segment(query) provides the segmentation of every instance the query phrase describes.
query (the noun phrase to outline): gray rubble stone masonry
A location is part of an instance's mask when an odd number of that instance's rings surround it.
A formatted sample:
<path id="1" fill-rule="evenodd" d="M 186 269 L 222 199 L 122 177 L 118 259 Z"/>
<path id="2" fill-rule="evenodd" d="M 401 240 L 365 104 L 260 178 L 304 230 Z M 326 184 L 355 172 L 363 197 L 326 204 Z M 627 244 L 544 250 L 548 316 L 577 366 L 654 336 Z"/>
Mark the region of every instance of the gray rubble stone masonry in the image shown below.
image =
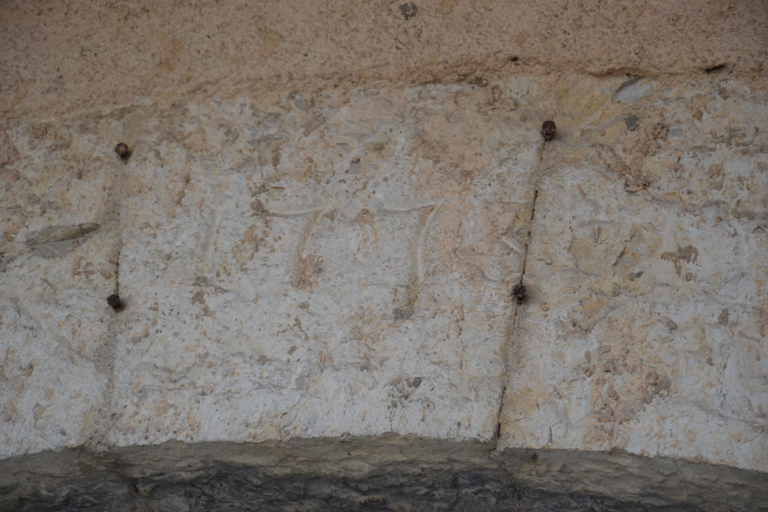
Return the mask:
<path id="1" fill-rule="evenodd" d="M 574 77 L 552 92 L 534 79 L 306 95 L 292 94 L 265 110 L 246 97 L 236 101 L 178 102 L 166 111 L 150 103 L 13 125 L 0 136 L 2 239 L 0 264 L 0 507 L 4 510 L 358 510 L 768 510 L 768 97 L 721 78 L 670 86 L 644 79 Z M 556 120 L 558 135 L 546 144 L 538 132 L 544 119 Z M 127 304 L 120 314 L 107 307 L 105 298 L 117 291 Z M 517 306 L 510 289 L 523 282 L 529 299 Z M 125 163 L 112 150 L 122 140 L 133 150 Z"/>

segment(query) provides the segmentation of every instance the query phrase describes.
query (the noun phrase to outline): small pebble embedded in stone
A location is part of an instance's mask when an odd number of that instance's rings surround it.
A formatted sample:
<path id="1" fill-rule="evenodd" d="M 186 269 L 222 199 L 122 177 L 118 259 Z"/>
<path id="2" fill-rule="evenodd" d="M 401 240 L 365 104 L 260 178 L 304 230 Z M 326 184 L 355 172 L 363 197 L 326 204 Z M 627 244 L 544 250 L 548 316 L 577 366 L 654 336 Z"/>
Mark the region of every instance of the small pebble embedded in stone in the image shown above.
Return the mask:
<path id="1" fill-rule="evenodd" d="M 549 120 L 544 122 L 542 126 L 541 133 L 545 141 L 550 141 L 554 138 L 556 131 L 556 125 L 554 121 Z"/>

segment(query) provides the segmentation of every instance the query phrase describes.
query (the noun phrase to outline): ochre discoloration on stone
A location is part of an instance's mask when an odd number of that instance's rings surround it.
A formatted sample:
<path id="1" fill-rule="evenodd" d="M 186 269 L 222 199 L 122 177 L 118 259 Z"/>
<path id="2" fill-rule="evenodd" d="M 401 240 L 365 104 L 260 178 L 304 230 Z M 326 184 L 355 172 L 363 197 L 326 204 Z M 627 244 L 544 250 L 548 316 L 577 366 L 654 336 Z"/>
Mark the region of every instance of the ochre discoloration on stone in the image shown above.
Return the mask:
<path id="1" fill-rule="evenodd" d="M 735 133 L 725 112 L 740 112 L 742 126 L 763 126 L 767 120 L 760 93 L 737 101 L 727 92 L 700 85 L 660 91 L 650 82 L 647 89 L 628 106 L 621 102 L 591 109 L 600 112 L 602 126 L 620 120 L 628 133 L 633 129 L 625 121 L 631 111 L 641 124 L 647 117 L 654 123 L 652 151 L 640 150 L 635 136 L 616 135 L 607 159 L 601 134 L 589 129 L 592 119 L 584 120 L 583 140 L 574 132 L 564 136 L 591 149 L 553 145 L 544 156 L 553 160 L 552 169 L 543 179 L 538 198 L 524 280 L 537 288 L 541 300 L 524 305 L 517 323 L 515 357 L 511 361 L 505 404 L 502 410 L 502 448 L 609 450 L 619 448 L 643 455 L 684 457 L 767 471 L 768 440 L 762 428 L 768 413 L 768 393 L 753 380 L 765 372 L 765 348 L 758 341 L 765 330 L 764 264 L 768 239 L 760 232 L 766 221 L 759 213 L 768 181 L 759 169 L 766 156 L 759 151 L 742 149 L 722 134 Z M 687 108 L 686 97 L 701 101 L 701 94 L 720 105 L 720 115 L 680 124 L 669 124 Z M 642 187 L 627 187 L 632 167 L 648 179 Z M 756 138 L 744 147 L 765 146 L 765 138 Z M 656 107 L 664 97 L 665 109 Z"/>
<path id="2" fill-rule="evenodd" d="M 340 5 L 330 0 L 294 0 L 273 4 L 240 4 L 190 5 L 164 0 L 153 3 L 151 8 L 115 7 L 57 0 L 42 8 L 22 3 L 4 3 L 0 8 L 0 24 L 15 41 L 1 57 L 3 96 L 0 105 L 4 119 L 22 119 L 40 112 L 56 116 L 86 109 L 111 109 L 147 99 L 169 107 L 181 97 L 195 102 L 217 95 L 228 100 L 247 93 L 263 99 L 265 107 L 292 90 L 306 93 L 337 88 L 407 86 L 416 84 L 469 82 L 481 85 L 490 78 L 579 71 L 596 77 L 629 73 L 646 77 L 675 74 L 674 85 L 694 76 L 753 80 L 752 87 L 763 87 L 764 49 L 768 36 L 766 5 L 759 0 L 743 1 L 724 8 L 696 3 L 606 4 L 591 0 L 581 5 L 461 1 L 421 5 L 413 19 L 405 20 L 398 6 L 411 2 L 348 2 Z M 723 64 L 723 70 L 708 75 L 703 71 Z M 37 27 L 17 34 L 17 27 Z M 88 41 L 79 40 L 83 33 L 89 33 Z M 680 44 L 682 26 L 686 43 Z M 606 93 L 597 89 L 590 96 Z"/>

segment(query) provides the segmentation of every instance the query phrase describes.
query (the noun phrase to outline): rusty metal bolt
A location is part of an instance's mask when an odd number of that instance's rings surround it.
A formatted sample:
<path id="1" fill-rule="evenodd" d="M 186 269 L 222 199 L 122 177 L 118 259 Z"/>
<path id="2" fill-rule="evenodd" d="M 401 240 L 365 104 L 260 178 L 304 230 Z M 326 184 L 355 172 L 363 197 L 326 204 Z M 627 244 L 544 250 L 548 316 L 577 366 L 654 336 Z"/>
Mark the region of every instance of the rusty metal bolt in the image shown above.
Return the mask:
<path id="1" fill-rule="evenodd" d="M 541 133 L 545 141 L 550 141 L 554 138 L 556 131 L 556 125 L 553 121 L 549 120 L 544 122 L 542 126 Z"/>
<path id="2" fill-rule="evenodd" d="M 122 300 L 117 294 L 113 294 L 108 297 L 107 300 L 108 305 L 113 308 L 114 312 L 119 312 L 123 310 L 125 306 L 125 304 Z"/>
<path id="3" fill-rule="evenodd" d="M 513 287 L 512 291 L 512 295 L 518 304 L 524 303 L 527 299 L 526 288 L 524 285 L 520 284 Z"/>
<path id="4" fill-rule="evenodd" d="M 130 155 L 130 151 L 126 143 L 120 142 L 115 146 L 115 151 L 120 158 L 125 162 Z"/>

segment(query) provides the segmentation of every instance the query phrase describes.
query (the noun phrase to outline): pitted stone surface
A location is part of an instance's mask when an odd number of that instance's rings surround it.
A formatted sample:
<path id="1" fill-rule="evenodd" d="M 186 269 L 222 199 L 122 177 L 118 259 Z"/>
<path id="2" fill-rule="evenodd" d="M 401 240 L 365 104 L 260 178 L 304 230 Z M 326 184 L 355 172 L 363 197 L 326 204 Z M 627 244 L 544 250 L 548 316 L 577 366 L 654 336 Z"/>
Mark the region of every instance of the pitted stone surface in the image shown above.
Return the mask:
<path id="1" fill-rule="evenodd" d="M 546 83 L 527 78 L 402 89 L 292 95 L 267 109 L 253 99 L 132 106 L 110 112 L 79 114 L 51 123 L 27 122 L 4 131 L 0 143 L 3 236 L 0 263 L 2 444 L 1 501 L 86 509 L 93 500 L 125 507 L 210 507 L 211 496 L 278 506 L 269 500 L 305 499 L 308 506 L 399 508 L 426 492 L 448 506 L 510 508 L 575 500 L 572 510 L 605 504 L 586 495 L 612 496 L 614 510 L 681 505 L 685 510 L 761 510 L 766 498 L 766 276 L 768 132 L 765 96 L 720 78 L 672 86 L 642 78 L 566 77 Z M 548 490 L 539 504 L 510 495 L 510 481 Z M 557 121 L 557 135 L 545 145 L 539 131 L 544 118 Z M 518 307 L 509 293 L 523 276 L 529 301 Z M 116 315 L 104 300 L 118 289 L 127 309 Z M 112 151 L 116 142 L 125 141 L 134 152 L 125 164 Z M 99 451 L 100 457 L 52 451 L 80 446 Z M 167 465 L 153 467 L 160 453 L 183 453 Z"/>
<path id="2" fill-rule="evenodd" d="M 410 434 L 443 439 L 494 439 L 503 385 L 505 344 L 514 307 L 508 293 L 522 270 L 541 145 L 537 111 L 546 97 L 537 81 L 518 80 L 506 85 L 420 87 L 397 93 L 359 92 L 347 98 L 297 96 L 268 112 L 255 111 L 249 101 L 178 106 L 170 128 L 149 125 L 136 141 L 121 218 L 123 241 L 120 257 L 121 290 L 129 304 L 118 329 L 114 410 L 119 414 L 109 439 L 116 447 L 168 441 L 256 441 L 316 436 Z"/>
<path id="3" fill-rule="evenodd" d="M 105 300 L 114 290 L 117 240 L 109 195 L 119 163 L 109 158 L 109 143 L 117 121 L 107 118 L 96 121 L 86 116 L 64 126 L 49 122 L 30 123 L 4 133 L 4 150 L 0 170 L 0 230 L 2 237 L 0 250 L 0 458 L 84 444 L 97 429 L 98 411 L 104 404 L 112 360 L 107 329 L 111 318 Z"/>
<path id="4" fill-rule="evenodd" d="M 708 72 L 730 76 L 765 88 L 768 5 L 762 0 L 719 0 L 675 2 L 660 0 L 632 3 L 592 0 L 543 2 L 491 0 L 390 1 L 284 0 L 278 3 L 248 2 L 185 3 L 172 0 L 155 0 L 151 6 L 98 4 L 80 0 L 49 0 L 44 7 L 18 0 L 0 2 L 0 34 L 7 42 L 0 56 L 0 112 L 3 118 L 26 119 L 28 115 L 58 116 L 85 109 L 109 109 L 150 99 L 155 104 L 168 105 L 180 98 L 197 102 L 217 94 L 227 99 L 249 94 L 256 98 L 271 97 L 269 103 L 290 91 L 334 90 L 340 88 L 408 86 L 413 84 L 461 82 L 532 74 L 547 78 L 569 72 L 606 76 L 628 72 L 640 76 L 678 75 Z"/>
<path id="5" fill-rule="evenodd" d="M 303 439 L 280 443 L 188 443 L 171 442 L 158 446 L 128 447 L 113 450 L 108 457 L 95 457 L 82 450 L 35 454 L 18 460 L 8 459 L 0 462 L 0 481 L 5 492 L 0 495 L 0 507 L 3 511 L 106 510 L 114 511 L 155 510 L 250 510 L 287 511 L 364 510 L 401 511 L 442 510 L 603 512 L 634 511 L 696 512 L 707 509 L 690 504 L 676 505 L 655 497 L 645 504 L 626 502 L 581 492 L 576 489 L 558 493 L 520 486 L 481 449 L 485 443 L 458 443 L 400 436 L 384 436 L 364 439 Z M 589 475 L 591 462 L 588 456 L 578 468 Z M 748 482 L 750 477 L 740 474 L 739 482 Z M 541 467 L 553 462 L 541 458 Z M 678 483 L 673 477 L 663 481 Z"/>
<path id="6" fill-rule="evenodd" d="M 545 151 L 545 173 L 538 196 L 524 281 L 532 298 L 519 312 L 502 421 L 501 449 L 523 448 L 609 451 L 617 447 L 639 455 L 666 456 L 768 472 L 768 344 L 768 296 L 765 285 L 768 275 L 768 112 L 765 95 L 752 93 L 737 84 L 715 81 L 664 88 L 651 82 L 634 80 L 621 87 L 571 89 L 560 97 L 560 106 L 570 113 L 568 134 Z"/>

